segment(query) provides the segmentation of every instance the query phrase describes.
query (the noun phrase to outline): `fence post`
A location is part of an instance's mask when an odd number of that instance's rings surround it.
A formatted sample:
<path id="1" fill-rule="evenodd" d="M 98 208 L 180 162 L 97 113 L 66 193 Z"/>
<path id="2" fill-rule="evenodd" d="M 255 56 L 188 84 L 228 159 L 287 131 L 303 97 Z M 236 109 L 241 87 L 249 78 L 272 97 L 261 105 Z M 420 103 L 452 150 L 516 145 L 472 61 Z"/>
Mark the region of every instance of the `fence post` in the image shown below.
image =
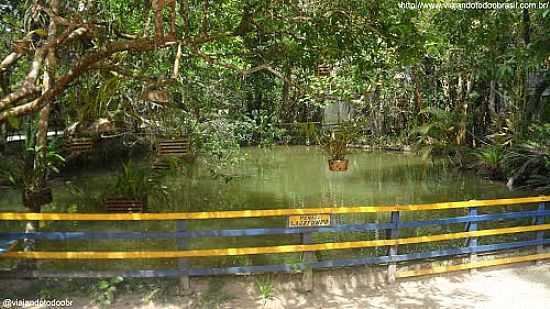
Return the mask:
<path id="1" fill-rule="evenodd" d="M 540 224 L 544 224 L 545 215 L 540 214 L 545 211 L 546 205 L 543 201 L 538 205 L 537 212 L 539 213 L 535 218 L 535 224 L 539 225 Z M 536 240 L 541 241 L 544 239 L 544 231 L 538 231 L 536 234 Z M 541 254 L 544 250 L 542 242 L 541 244 L 537 245 L 536 252 L 537 250 L 537 254 Z M 538 260 L 536 263 L 537 265 L 541 264 L 542 261 Z"/>
<path id="2" fill-rule="evenodd" d="M 303 273 L 302 281 L 303 285 L 303 289 L 307 292 L 313 291 L 313 273 L 312 269 L 311 264 L 316 261 L 315 252 L 309 251 L 303 253 L 303 259 L 305 266 Z M 312 244 L 312 233 L 307 232 L 301 234 L 302 244 Z"/>
<path id="3" fill-rule="evenodd" d="M 391 222 L 393 226 L 389 232 L 389 239 L 397 239 L 399 236 L 399 231 L 400 211 L 392 211 L 391 214 Z M 397 267 L 396 262 L 388 262 L 387 279 L 389 284 L 394 283 L 396 279 L 396 273 Z M 398 251 L 398 245 L 394 245 L 389 247 L 388 252 L 388 256 L 393 256 L 397 255 Z"/>
<path id="4" fill-rule="evenodd" d="M 189 278 L 188 274 L 189 264 L 188 260 L 184 258 L 179 258 L 177 262 L 179 276 L 178 277 L 178 294 L 183 295 L 190 293 L 190 285 Z M 186 232 L 187 228 L 187 223 L 183 220 L 176 220 L 176 232 Z M 177 250 L 183 250 L 187 249 L 187 242 L 185 237 L 177 237 Z"/>
<path id="5" fill-rule="evenodd" d="M 468 239 L 468 246 L 472 249 L 478 246 L 478 238 L 476 237 L 471 237 L 469 238 Z M 467 231 L 470 232 L 477 231 L 478 229 L 478 223 L 476 222 L 469 221 Z M 468 215 L 470 218 L 474 217 L 478 215 L 478 208 L 476 207 L 472 207 L 468 208 Z M 477 254 L 475 253 L 470 253 L 469 258 L 469 262 L 474 264 L 477 260 Z M 475 273 L 477 269 L 473 268 L 471 270 L 470 268 L 470 273 Z"/>

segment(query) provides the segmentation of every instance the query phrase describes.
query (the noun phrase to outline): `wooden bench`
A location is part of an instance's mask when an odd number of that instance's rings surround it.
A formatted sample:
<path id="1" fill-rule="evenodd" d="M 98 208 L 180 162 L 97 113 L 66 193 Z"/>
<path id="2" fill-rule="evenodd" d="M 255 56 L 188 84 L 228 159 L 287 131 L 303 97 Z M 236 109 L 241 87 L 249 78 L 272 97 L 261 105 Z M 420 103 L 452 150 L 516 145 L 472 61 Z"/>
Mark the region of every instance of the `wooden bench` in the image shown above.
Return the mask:
<path id="1" fill-rule="evenodd" d="M 145 205 L 144 201 L 137 200 L 119 199 L 105 199 L 104 204 L 105 210 L 109 212 L 125 212 L 123 213 L 131 212 L 129 213 L 144 212 L 145 210 Z"/>

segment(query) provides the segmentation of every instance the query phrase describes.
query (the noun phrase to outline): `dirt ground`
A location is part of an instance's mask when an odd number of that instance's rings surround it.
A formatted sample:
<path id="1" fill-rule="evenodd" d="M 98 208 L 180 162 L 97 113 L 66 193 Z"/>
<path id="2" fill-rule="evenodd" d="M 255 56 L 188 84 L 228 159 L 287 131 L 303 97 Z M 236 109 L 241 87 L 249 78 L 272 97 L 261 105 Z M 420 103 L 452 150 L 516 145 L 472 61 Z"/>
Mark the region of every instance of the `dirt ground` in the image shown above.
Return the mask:
<path id="1" fill-rule="evenodd" d="M 113 304 L 108 308 L 265 308 L 372 308 L 377 309 L 400 308 L 456 308 L 513 308 L 550 309 L 550 261 L 540 265 L 529 264 L 492 269 L 402 280 L 392 285 L 383 284 L 384 276 L 383 269 L 374 270 L 365 268 L 318 272 L 313 275 L 315 284 L 313 292 L 306 292 L 301 289 L 301 275 L 282 275 L 247 277 L 230 277 L 192 280 L 192 289 L 187 296 L 170 295 L 162 300 L 156 300 L 147 293 L 126 293 L 116 296 Z M 74 298 L 73 308 L 102 308 L 90 299 L 83 297 Z"/>

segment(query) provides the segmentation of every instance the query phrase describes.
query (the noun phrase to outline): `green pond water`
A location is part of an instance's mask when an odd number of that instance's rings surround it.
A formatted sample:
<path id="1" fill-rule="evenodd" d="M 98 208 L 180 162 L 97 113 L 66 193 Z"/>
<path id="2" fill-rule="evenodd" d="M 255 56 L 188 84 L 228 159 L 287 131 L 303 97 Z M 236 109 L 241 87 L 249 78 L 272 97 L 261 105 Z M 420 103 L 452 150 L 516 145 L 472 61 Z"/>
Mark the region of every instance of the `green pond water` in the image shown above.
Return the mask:
<path id="1" fill-rule="evenodd" d="M 509 191 L 503 183 L 490 181 L 474 174 L 459 172 L 447 167 L 441 162 L 426 162 L 414 154 L 354 150 L 348 156 L 350 163 L 348 172 L 332 172 L 328 170 L 326 155 L 318 147 L 279 146 L 267 148 L 243 148 L 244 160 L 234 168 L 223 173 L 228 177 L 214 179 L 199 161 L 185 173 L 167 176 L 163 182 L 171 191 L 169 201 L 149 200 L 148 211 L 157 212 L 321 207 L 374 206 L 513 197 L 529 195 L 529 192 Z M 112 184 L 113 168 L 100 168 L 73 175 L 53 185 L 54 203 L 44 208 L 44 212 L 102 212 L 101 200 Z M 144 240 L 94 240 L 40 241 L 37 245 L 40 250 L 60 251 L 67 250 L 173 250 L 177 247 L 173 240 Z M 175 231 L 175 222 L 42 222 L 40 229 L 47 231 Z M 300 235 L 270 235 L 272 236 L 248 237 L 205 238 L 188 240 L 188 248 L 214 248 L 295 244 L 300 242 Z M 92 269 L 166 268 L 175 266 L 175 260 L 135 261 L 65 262 L 41 262 L 41 268 Z M 301 260 L 301 254 L 281 254 L 234 257 L 223 257 L 192 259 L 191 263 L 196 267 L 270 264 L 275 263 L 295 263 Z M 285 227 L 287 218 L 252 219 L 195 221 L 187 223 L 190 230 L 202 230 L 262 227 Z M 361 240 L 383 238 L 382 233 L 348 232 L 313 234 L 313 242 Z M 343 258 L 385 253 L 384 248 L 317 252 L 317 259 Z M 0 191 L 0 211 L 24 211 L 18 191 Z M 335 220 L 342 223 L 388 222 L 389 214 L 340 215 Z M 464 223 L 446 226 L 434 226 L 401 232 L 403 236 L 421 235 L 425 233 L 442 233 L 464 230 Z M 465 214 L 464 209 L 447 211 L 403 213 L 403 220 L 416 220 Z M 0 231 L 16 231 L 24 229 L 21 222 L 0 222 Z M 400 246 L 400 252 L 425 250 L 427 245 Z M 464 241 L 438 242 L 437 248 L 457 246 Z"/>

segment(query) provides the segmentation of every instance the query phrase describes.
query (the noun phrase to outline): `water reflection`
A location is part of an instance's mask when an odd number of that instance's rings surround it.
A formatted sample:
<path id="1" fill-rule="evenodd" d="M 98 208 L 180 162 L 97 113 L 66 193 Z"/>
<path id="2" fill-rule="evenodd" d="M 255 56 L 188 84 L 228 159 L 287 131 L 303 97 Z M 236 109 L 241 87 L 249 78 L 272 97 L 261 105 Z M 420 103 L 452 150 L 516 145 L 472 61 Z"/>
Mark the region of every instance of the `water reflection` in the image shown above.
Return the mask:
<path id="1" fill-rule="evenodd" d="M 207 175 L 199 173 L 196 177 L 202 178 L 189 186 L 189 179 L 181 178 L 172 179 L 172 184 L 187 189 L 187 193 L 182 193 L 178 201 L 186 201 L 189 209 L 198 210 L 230 209 L 293 208 L 356 205 L 377 205 L 419 203 L 516 196 L 525 194 L 520 192 L 509 192 L 503 184 L 485 180 L 476 175 L 457 172 L 440 163 L 429 163 L 412 154 L 355 151 L 348 156 L 350 160 L 350 169 L 346 172 L 332 172 L 328 170 L 326 156 L 316 147 L 290 147 L 281 146 L 264 149 L 256 148 L 244 149 L 248 159 L 232 172 L 235 178 L 228 183 L 208 179 Z"/>
<path id="2" fill-rule="evenodd" d="M 165 183 L 172 189 L 171 198 L 166 202 L 149 201 L 150 211 L 192 211 L 313 207 L 363 205 L 384 205 L 466 200 L 471 199 L 498 198 L 526 195 L 521 192 L 509 192 L 504 184 L 483 179 L 476 175 L 455 171 L 438 162 L 429 163 L 412 154 L 354 151 L 348 155 L 350 166 L 348 172 L 332 172 L 328 170 L 326 155 L 317 147 L 293 146 L 294 147 L 278 146 L 269 148 L 243 148 L 247 159 L 230 171 L 226 171 L 229 181 L 212 179 L 208 171 L 199 165 L 192 168 L 189 172 L 167 177 Z M 55 202 L 44 211 L 69 211 L 90 212 L 101 211 L 101 197 L 104 192 L 108 193 L 113 171 L 96 170 L 74 177 L 71 181 L 79 191 L 60 183 L 54 187 Z M 19 192 L 1 192 L 0 210 L 22 210 Z"/>

